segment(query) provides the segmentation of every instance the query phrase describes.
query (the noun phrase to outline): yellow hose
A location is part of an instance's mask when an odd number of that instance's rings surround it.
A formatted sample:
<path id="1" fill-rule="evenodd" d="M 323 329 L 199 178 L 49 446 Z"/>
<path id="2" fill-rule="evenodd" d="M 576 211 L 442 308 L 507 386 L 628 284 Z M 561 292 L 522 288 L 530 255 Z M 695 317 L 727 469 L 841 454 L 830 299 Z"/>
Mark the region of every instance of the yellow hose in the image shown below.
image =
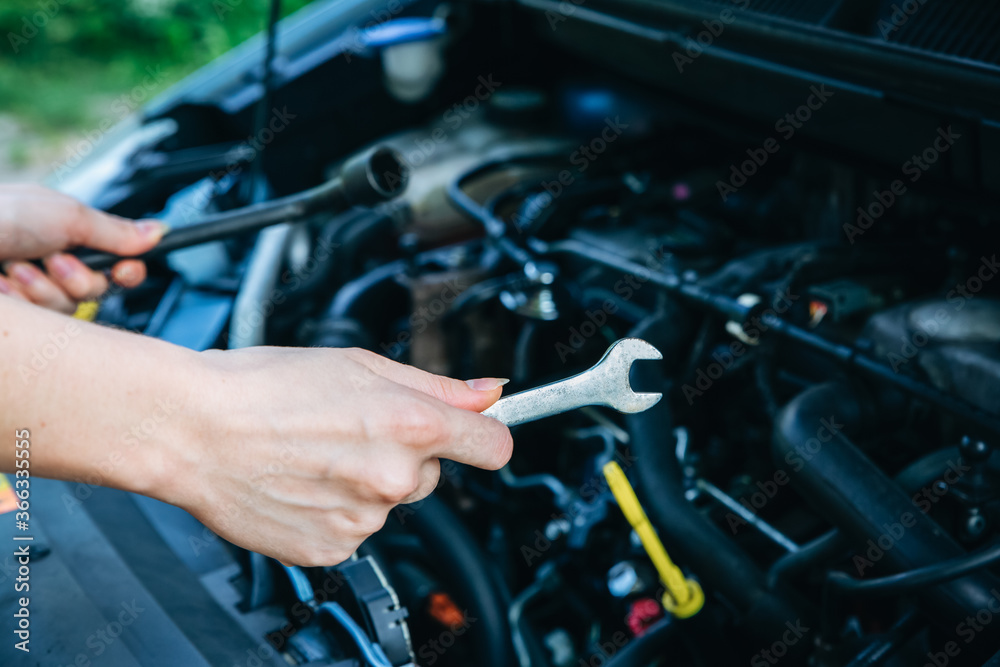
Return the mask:
<path id="1" fill-rule="evenodd" d="M 617 462 L 611 461 L 602 468 L 606 479 L 626 519 L 639 537 L 644 548 L 657 571 L 661 580 L 667 591 L 662 598 L 662 603 L 665 609 L 678 618 L 688 618 L 698 613 L 704 605 L 704 594 L 698 583 L 692 579 L 686 579 L 680 569 L 673 563 L 649 520 L 624 472 Z"/>

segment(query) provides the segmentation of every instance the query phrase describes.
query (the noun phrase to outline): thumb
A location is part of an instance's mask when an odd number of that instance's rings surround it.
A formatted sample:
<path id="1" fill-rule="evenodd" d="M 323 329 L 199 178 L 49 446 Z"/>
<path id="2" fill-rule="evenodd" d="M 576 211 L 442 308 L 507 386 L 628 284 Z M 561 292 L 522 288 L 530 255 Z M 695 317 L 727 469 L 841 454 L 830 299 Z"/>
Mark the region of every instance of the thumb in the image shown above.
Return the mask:
<path id="1" fill-rule="evenodd" d="M 477 412 L 481 412 L 495 403 L 502 395 L 502 387 L 510 381 L 504 378 L 482 378 L 464 381 L 428 373 L 406 366 L 401 367 L 413 373 L 403 372 L 389 379 L 434 397 L 454 407 Z"/>
<path id="2" fill-rule="evenodd" d="M 375 354 L 366 353 L 355 356 L 356 360 L 363 364 L 376 374 L 396 383 L 432 396 L 454 407 L 477 412 L 484 410 L 496 402 L 501 397 L 502 387 L 510 381 L 503 378 L 482 378 L 464 381 L 433 374 L 419 369 L 392 361 Z"/>
<path id="3" fill-rule="evenodd" d="M 166 224 L 155 220 L 134 222 L 89 208 L 88 212 L 84 217 L 84 222 L 74 229 L 74 236 L 71 240 L 76 245 L 125 256 L 135 256 L 151 250 L 162 238 L 169 228 Z"/>

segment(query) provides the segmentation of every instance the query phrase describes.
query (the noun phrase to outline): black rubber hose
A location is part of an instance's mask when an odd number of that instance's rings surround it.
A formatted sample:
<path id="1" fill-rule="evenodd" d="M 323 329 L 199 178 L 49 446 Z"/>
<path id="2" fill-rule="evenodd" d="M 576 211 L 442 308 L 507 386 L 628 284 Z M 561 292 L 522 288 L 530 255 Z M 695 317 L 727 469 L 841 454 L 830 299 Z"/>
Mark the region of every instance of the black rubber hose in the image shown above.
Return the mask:
<path id="1" fill-rule="evenodd" d="M 639 464 L 628 471 L 635 481 L 637 493 L 671 556 L 683 567 L 689 568 L 698 575 L 706 589 L 719 592 L 744 613 L 751 635 L 765 637 L 778 637 L 787 630 L 786 624 L 803 618 L 803 613 L 779 595 L 767 590 L 764 574 L 747 554 L 725 533 L 686 499 L 682 470 L 674 452 L 673 439 L 673 416 L 668 400 L 663 400 L 650 410 L 626 417 L 633 452 Z M 630 335 L 644 338 L 658 347 L 666 360 L 682 358 L 681 348 L 688 335 L 679 324 L 687 319 L 671 305 L 668 311 L 639 325 Z M 636 364 L 633 369 L 634 385 L 641 391 L 666 388 L 661 364 Z M 808 642 L 799 642 L 795 648 L 804 647 Z"/>
<path id="2" fill-rule="evenodd" d="M 789 553 L 777 559 L 770 567 L 767 574 L 767 584 L 770 589 L 776 588 L 783 579 L 791 578 L 802 572 L 832 559 L 845 552 L 848 546 L 847 540 L 841 535 L 837 529 L 832 529 L 803 546 L 798 551 Z"/>
<path id="3" fill-rule="evenodd" d="M 345 284 L 336 294 L 326 314 L 327 318 L 336 320 L 348 318 L 357 315 L 355 311 L 366 295 L 379 286 L 394 280 L 400 275 L 404 275 L 409 265 L 406 260 L 396 260 L 396 261 L 385 264 Z"/>
<path id="4" fill-rule="evenodd" d="M 831 382 L 808 389 L 790 402 L 779 414 L 774 431 L 773 452 L 778 466 L 788 471 L 793 484 L 805 499 L 832 524 L 859 545 L 859 565 L 877 572 L 912 570 L 963 555 L 964 551 L 934 520 L 921 512 L 898 484 L 891 479 L 851 442 L 847 434 L 865 427 L 875 413 L 884 420 L 894 410 L 860 398 L 855 389 L 840 383 Z M 992 575 L 980 572 L 943 584 L 923 589 L 920 595 L 932 619 L 950 632 L 971 613 L 988 607 L 993 600 L 990 590 L 1000 584 Z M 1000 624 L 992 624 L 987 631 L 994 635 L 1000 634 Z"/>
<path id="5" fill-rule="evenodd" d="M 410 506 L 402 506 L 413 511 L 394 513 L 403 525 L 417 534 L 437 560 L 438 574 L 448 585 L 450 590 L 456 591 L 461 603 L 477 621 L 469 626 L 470 641 L 478 657 L 474 664 L 486 667 L 511 667 L 513 663 L 513 651 L 507 612 L 510 597 L 499 578 L 490 573 L 490 560 L 454 513 L 439 499 L 433 495 Z"/>
<path id="6" fill-rule="evenodd" d="M 639 667 L 645 665 L 655 658 L 664 654 L 668 646 L 676 639 L 681 625 L 668 619 L 659 622 L 649 628 L 640 636 L 633 639 L 607 661 L 603 666 L 607 667 Z"/>
<path id="7" fill-rule="evenodd" d="M 828 576 L 828 583 L 845 595 L 870 596 L 884 596 L 915 591 L 927 586 L 946 582 L 1000 562 L 1000 543 L 988 546 L 966 556 L 961 556 L 921 568 L 873 579 L 856 579 L 843 572 L 831 572 Z"/>

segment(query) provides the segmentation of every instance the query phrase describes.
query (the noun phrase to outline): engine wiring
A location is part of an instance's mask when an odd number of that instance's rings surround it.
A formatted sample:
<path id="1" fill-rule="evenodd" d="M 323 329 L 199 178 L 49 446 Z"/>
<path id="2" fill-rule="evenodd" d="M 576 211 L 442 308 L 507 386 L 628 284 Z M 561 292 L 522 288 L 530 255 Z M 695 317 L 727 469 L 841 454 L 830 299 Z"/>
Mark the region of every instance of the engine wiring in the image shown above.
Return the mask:
<path id="1" fill-rule="evenodd" d="M 330 615 L 344 628 L 354 641 L 361 652 L 369 667 L 393 667 L 380 646 L 372 641 L 365 632 L 340 604 L 329 600 L 317 605 L 315 599 L 312 586 L 304 572 L 297 567 L 280 564 L 289 578 L 298 600 L 312 608 L 318 613 L 324 613 Z"/>

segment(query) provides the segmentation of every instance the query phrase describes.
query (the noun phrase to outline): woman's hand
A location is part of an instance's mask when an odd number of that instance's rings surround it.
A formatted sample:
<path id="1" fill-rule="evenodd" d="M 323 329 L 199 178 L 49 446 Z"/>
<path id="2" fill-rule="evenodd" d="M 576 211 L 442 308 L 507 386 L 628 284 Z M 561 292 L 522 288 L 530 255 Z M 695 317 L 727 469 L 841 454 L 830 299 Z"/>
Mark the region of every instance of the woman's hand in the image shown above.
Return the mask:
<path id="1" fill-rule="evenodd" d="M 139 336 L 65 319 L 0 297 L 5 358 L 0 377 L 22 379 L 0 383 L 1 423 L 13 430 L 6 418 L 33 425 L 32 474 L 76 480 L 142 493 L 185 508 L 217 534 L 238 545 L 298 565 L 334 565 L 348 558 L 369 535 L 379 530 L 393 506 L 427 497 L 439 482 L 440 457 L 495 471 L 506 463 L 512 452 L 511 434 L 503 424 L 478 414 L 500 398 L 502 380 L 486 379 L 465 382 L 433 375 L 362 350 L 261 348 L 197 353 Z M 0 279 L 0 292 L 58 310 L 71 311 L 75 301 L 96 297 L 107 288 L 107 280 L 61 250 L 79 245 L 130 256 L 153 248 L 164 232 L 159 222 L 134 223 L 92 210 L 68 197 L 38 187 L 0 187 L 0 258 L 9 260 Z M 135 260 L 119 262 L 113 275 L 118 282 L 131 286 L 145 278 L 145 266 Z M 67 350 L 35 364 L 40 344 L 59 340 Z M 0 459 L 0 470 L 13 471 L 14 452 Z M 44 256 L 47 273 L 22 260 Z"/>
<path id="2" fill-rule="evenodd" d="M 86 247 L 122 255 L 138 255 L 151 249 L 158 243 L 166 229 L 162 223 L 150 221 L 136 223 L 95 210 L 66 195 L 39 186 L 1 185 L 0 190 L 0 261 L 6 260 L 0 280 L 0 293 L 19 298 L 62 312 L 74 312 L 77 302 L 96 298 L 108 289 L 108 281 L 102 273 L 92 271 L 76 258 L 60 251 L 75 247 Z M 123 260 L 112 267 L 111 276 L 115 282 L 126 287 L 136 286 L 146 278 L 145 264 L 137 260 Z M 44 271 L 24 260 L 43 258 Z"/>
<path id="3" fill-rule="evenodd" d="M 393 506 L 425 498 L 439 484 L 440 457 L 494 471 L 506 464 L 513 450 L 509 430 L 496 420 L 476 414 L 498 400 L 504 380 L 484 379 L 466 382 L 433 375 L 359 349 L 309 349 L 253 348 L 247 350 L 202 353 L 204 368 L 194 380 L 186 406 L 198 406 L 196 415 L 183 409 L 174 422 L 187 433 L 163 428 L 159 469 L 167 471 L 147 492 L 186 509 L 212 530 L 233 543 L 292 564 L 310 566 L 333 565 L 346 560 L 367 537 L 381 528 Z"/>

